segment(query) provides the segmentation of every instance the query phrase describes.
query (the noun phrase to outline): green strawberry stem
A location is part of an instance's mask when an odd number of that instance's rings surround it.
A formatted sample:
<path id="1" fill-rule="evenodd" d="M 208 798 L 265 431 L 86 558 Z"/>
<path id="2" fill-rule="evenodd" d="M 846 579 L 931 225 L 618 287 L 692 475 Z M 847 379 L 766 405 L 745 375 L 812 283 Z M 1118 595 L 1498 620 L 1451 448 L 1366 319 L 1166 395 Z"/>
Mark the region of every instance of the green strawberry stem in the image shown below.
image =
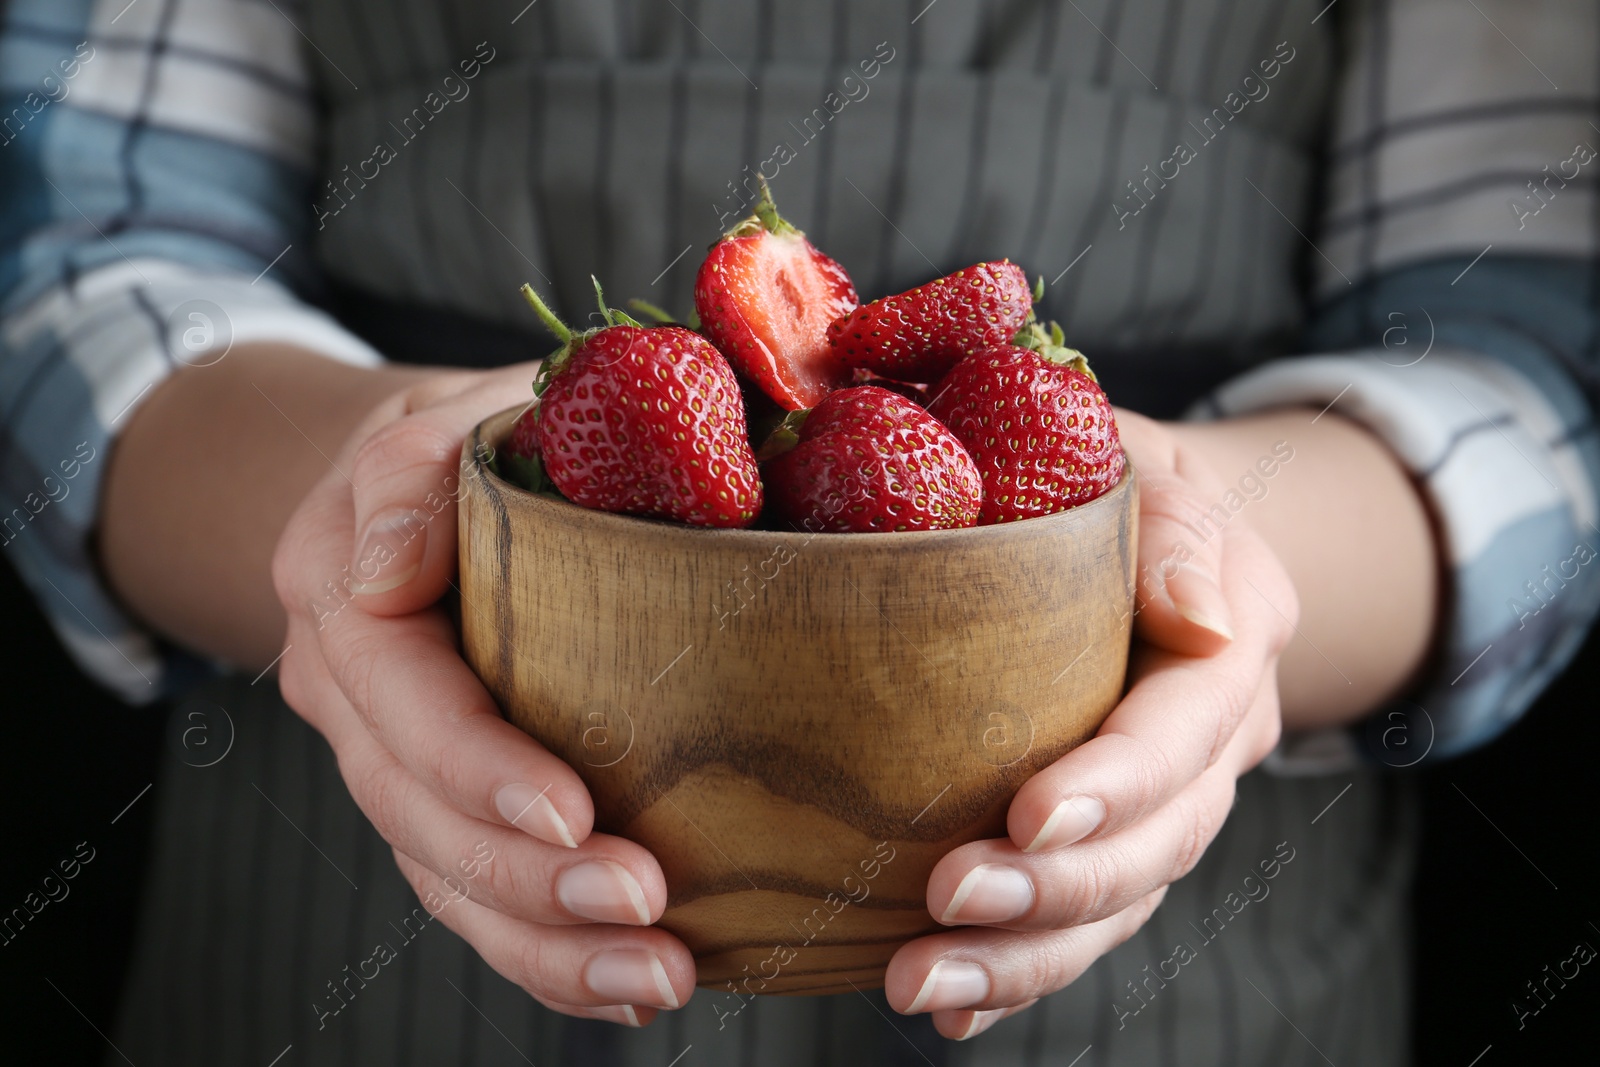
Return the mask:
<path id="1" fill-rule="evenodd" d="M 519 291 L 545 326 L 561 343 L 561 347 L 544 359 L 533 384 L 534 396 L 542 396 L 552 378 L 568 360 L 573 349 L 597 330 L 575 333 L 550 309 L 529 284 L 525 283 Z M 643 328 L 642 324 L 624 312 L 607 307 L 601 286 L 596 277 L 590 276 L 606 327 L 622 325 Z"/>
<path id="2" fill-rule="evenodd" d="M 520 291 L 525 300 L 529 304 L 545 326 L 564 345 L 569 344 L 573 336 L 571 329 L 548 307 L 529 283 L 524 283 Z"/>
<path id="3" fill-rule="evenodd" d="M 764 176 L 758 175 L 760 194 L 752 215 L 737 223 L 723 235 L 725 239 L 754 236 L 764 233 L 803 236 L 802 232 L 779 215 L 768 183 Z"/>
<path id="4" fill-rule="evenodd" d="M 548 330 L 561 342 L 561 346 L 543 360 L 532 385 L 535 397 L 542 397 L 555 373 L 568 359 L 578 337 L 544 302 L 530 284 L 524 283 L 520 291 L 525 300 Z"/>
<path id="5" fill-rule="evenodd" d="M 1042 358 L 1078 371 L 1098 383 L 1098 379 L 1081 352 L 1064 346 L 1064 333 L 1058 323 L 1052 321 L 1047 328 L 1036 320 L 1029 320 L 1013 338 L 1011 344 L 1037 352 Z"/>
<path id="6" fill-rule="evenodd" d="M 628 307 L 651 319 L 659 325 L 681 325 L 681 323 L 668 312 L 656 305 L 639 298 L 630 298 L 627 302 Z"/>
<path id="7" fill-rule="evenodd" d="M 756 453 L 757 463 L 767 461 L 791 450 L 798 445 L 800 431 L 810 413 L 809 408 L 788 412 Z"/>

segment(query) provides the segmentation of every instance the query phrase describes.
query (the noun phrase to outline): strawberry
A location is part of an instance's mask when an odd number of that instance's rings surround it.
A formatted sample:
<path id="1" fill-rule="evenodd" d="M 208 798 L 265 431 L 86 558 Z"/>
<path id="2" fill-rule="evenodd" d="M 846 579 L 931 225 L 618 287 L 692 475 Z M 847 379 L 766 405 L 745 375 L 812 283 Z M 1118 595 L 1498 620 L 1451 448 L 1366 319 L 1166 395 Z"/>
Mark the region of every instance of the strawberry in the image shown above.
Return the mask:
<path id="1" fill-rule="evenodd" d="M 521 292 L 563 346 L 544 361 L 535 384 L 537 441 L 546 476 L 567 499 L 582 506 L 708 526 L 748 527 L 760 512 L 763 494 L 755 458 L 748 442 L 738 382 L 723 356 L 704 338 L 681 327 L 643 327 L 623 313 L 600 306 L 607 325 L 574 335 L 525 284 Z"/>
<path id="2" fill-rule="evenodd" d="M 876 532 L 943 529 L 971 526 L 978 519 L 983 483 L 971 456 L 948 430 L 909 399 L 873 385 L 833 391 L 811 411 L 793 413 L 761 452 L 770 506 L 788 524 L 814 532 Z"/>
<path id="3" fill-rule="evenodd" d="M 814 248 L 801 232 L 780 217 L 764 180 L 755 213 L 728 231 L 710 250 L 696 277 L 694 299 L 702 330 L 736 368 L 788 411 L 814 407 L 832 389 L 849 382 L 827 341 L 828 324 L 857 307 L 860 299 L 848 275 L 840 265 Z"/>
<path id="4" fill-rule="evenodd" d="M 976 264 L 898 295 L 882 298 L 859 308 L 833 322 L 828 329 L 828 341 L 845 365 L 869 370 L 893 379 L 923 383 L 937 381 L 966 355 L 1010 340 L 1031 316 L 1033 297 L 1023 270 L 1006 260 Z"/>
<path id="5" fill-rule="evenodd" d="M 1009 344 L 993 345 L 961 361 L 942 382 L 928 410 L 964 443 L 983 475 L 984 495 L 980 526 L 1059 512 L 1092 500 L 1119 482 L 1126 464 L 1111 406 L 1081 353 L 1062 347 L 1061 329 L 1052 322 L 1049 333 L 1033 322 Z"/>
<path id="6" fill-rule="evenodd" d="M 516 419 L 505 448 L 490 458 L 491 469 L 500 476 L 516 485 L 533 492 L 543 492 L 551 488 L 544 472 L 538 437 L 538 410 L 536 404 L 530 404 Z"/>
<path id="7" fill-rule="evenodd" d="M 530 460 L 537 459 L 539 455 L 537 431 L 537 406 L 530 404 L 519 416 L 514 425 L 506 450 L 510 454 L 519 458 Z"/>

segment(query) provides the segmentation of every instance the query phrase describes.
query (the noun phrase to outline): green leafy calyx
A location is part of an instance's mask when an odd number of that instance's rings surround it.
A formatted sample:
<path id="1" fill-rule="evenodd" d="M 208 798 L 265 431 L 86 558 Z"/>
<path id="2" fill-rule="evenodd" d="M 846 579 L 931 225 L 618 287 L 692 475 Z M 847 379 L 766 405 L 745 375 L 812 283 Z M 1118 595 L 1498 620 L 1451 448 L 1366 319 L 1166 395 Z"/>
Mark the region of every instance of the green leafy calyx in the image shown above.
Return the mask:
<path id="1" fill-rule="evenodd" d="M 1076 370 L 1098 383 L 1098 379 L 1081 352 L 1065 346 L 1063 332 L 1059 324 L 1053 321 L 1047 327 L 1036 320 L 1029 320 L 1012 339 L 1012 344 L 1035 352 L 1046 360 Z"/>
<path id="2" fill-rule="evenodd" d="M 788 412 L 756 453 L 757 462 L 766 462 L 795 448 L 799 442 L 801 429 L 810 413 L 809 408 Z"/>
<path id="3" fill-rule="evenodd" d="M 760 195 L 752 214 L 736 224 L 723 235 L 727 239 L 754 236 L 764 233 L 803 236 L 803 233 L 779 215 L 766 178 L 758 175 Z"/>

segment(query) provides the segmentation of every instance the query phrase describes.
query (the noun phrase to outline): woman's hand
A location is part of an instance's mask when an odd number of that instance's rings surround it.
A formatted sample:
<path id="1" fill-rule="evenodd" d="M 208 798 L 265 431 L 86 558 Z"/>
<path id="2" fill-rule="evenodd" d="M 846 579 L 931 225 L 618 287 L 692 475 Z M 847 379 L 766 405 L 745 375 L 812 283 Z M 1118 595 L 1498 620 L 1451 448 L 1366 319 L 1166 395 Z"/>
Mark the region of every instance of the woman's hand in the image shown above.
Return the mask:
<path id="1" fill-rule="evenodd" d="M 951 1038 L 967 1038 L 1072 982 L 1098 958 L 1130 937 L 1159 905 L 1167 886 L 1194 867 L 1230 812 L 1237 779 L 1272 751 L 1281 731 L 1276 669 L 1299 612 L 1294 586 L 1266 543 L 1237 518 L 1218 529 L 1204 514 L 1227 489 L 1215 472 L 1174 433 L 1147 418 L 1119 410 L 1120 437 L 1141 478 L 1137 605 L 1129 690 L 1094 738 L 1028 780 L 1009 807 L 1006 839 L 972 842 L 944 856 L 929 878 L 929 913 L 954 929 L 916 940 L 899 950 L 888 967 L 886 993 L 900 1012 L 932 1012 L 937 1030 Z"/>
<path id="2" fill-rule="evenodd" d="M 373 412 L 290 520 L 273 559 L 273 578 L 289 620 L 279 683 L 286 701 L 328 739 L 355 802 L 393 847 L 397 863 L 430 912 L 469 942 L 495 969 L 553 1010 L 640 1026 L 659 1009 L 685 1004 L 694 988 L 695 964 L 682 942 L 650 926 L 666 908 L 666 888 L 660 866 L 644 848 L 617 837 L 591 833 L 594 813 L 586 788 L 573 770 L 507 721 L 458 652 L 455 630 L 438 601 L 452 585 L 456 566 L 458 464 L 461 442 L 482 417 L 527 400 L 534 367 L 525 365 L 494 371 L 440 373 L 389 398 Z"/>

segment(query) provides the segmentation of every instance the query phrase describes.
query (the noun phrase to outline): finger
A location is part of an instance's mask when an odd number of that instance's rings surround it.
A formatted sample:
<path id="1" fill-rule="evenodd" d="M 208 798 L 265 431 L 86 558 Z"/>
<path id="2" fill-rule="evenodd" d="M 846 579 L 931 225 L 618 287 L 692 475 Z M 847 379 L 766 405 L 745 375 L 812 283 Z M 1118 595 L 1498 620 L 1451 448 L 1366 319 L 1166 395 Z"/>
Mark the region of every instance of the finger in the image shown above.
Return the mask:
<path id="1" fill-rule="evenodd" d="M 443 595 L 456 570 L 457 502 L 460 491 L 460 455 L 462 442 L 480 420 L 508 407 L 532 402 L 533 367 L 525 364 L 473 377 L 474 386 L 436 400 L 437 391 L 450 389 L 453 382 L 426 386 L 406 398 L 412 409 L 368 435 L 351 458 L 348 472 L 354 487 L 353 548 L 346 546 L 351 593 L 361 609 L 381 615 L 404 614 L 433 602 Z"/>
<path id="2" fill-rule="evenodd" d="M 1020 788 L 1008 811 L 1008 835 L 1018 847 L 1031 852 L 1061 847 L 1095 835 L 1110 834 L 1156 810 L 1218 759 L 1264 686 L 1276 695 L 1275 663 L 1293 630 L 1291 622 L 1267 598 L 1293 604 L 1293 590 L 1281 568 L 1253 534 L 1229 534 L 1232 560 L 1224 578 L 1235 610 L 1237 637 L 1214 656 L 1196 659 L 1149 646 L 1137 646 L 1131 667 L 1132 687 L 1095 736 L 1038 773 Z"/>
<path id="3" fill-rule="evenodd" d="M 1224 492 L 1210 470 L 1187 462 L 1169 433 L 1156 422 L 1132 412 L 1117 411 L 1120 437 L 1139 474 L 1139 528 L 1136 593 L 1139 635 L 1168 650 L 1194 655 L 1213 654 L 1233 637 L 1232 613 L 1221 586 L 1223 544 L 1220 526 L 1211 506 Z"/>
<path id="4" fill-rule="evenodd" d="M 1139 490 L 1138 582 L 1136 588 L 1139 633 L 1144 639 L 1170 650 L 1200 656 L 1214 653 L 1234 638 L 1232 612 L 1220 585 L 1223 543 L 1205 505 L 1190 484 L 1171 474 L 1141 471 Z"/>
<path id="5" fill-rule="evenodd" d="M 282 662 L 285 674 L 317 648 L 335 689 L 347 697 L 371 732 L 411 770 L 467 815 L 519 829 L 543 840 L 571 847 L 584 840 L 593 825 L 593 805 L 576 771 L 501 717 L 490 695 L 460 656 L 451 624 L 438 608 L 392 619 L 371 615 L 330 594 L 324 575 L 339 572 L 341 531 L 350 529 L 349 495 L 331 492 L 308 499 L 282 540 L 273 566 L 280 597 L 290 609 L 288 649 Z M 315 715 L 314 700 L 284 688 L 285 700 L 309 718 Z"/>
<path id="6" fill-rule="evenodd" d="M 358 806 L 389 843 L 432 871 L 456 894 L 517 918 L 546 924 L 605 923 L 645 926 L 657 921 L 665 909 L 668 892 L 659 865 L 645 848 L 619 837 L 593 834 L 577 850 L 550 845 L 507 828 L 470 818 L 446 804 L 379 745 L 351 713 L 330 731 L 329 741 L 338 756 L 340 770 Z"/>
<path id="7" fill-rule="evenodd" d="M 1039 933 L 970 928 L 915 939 L 897 951 L 886 971 L 885 994 L 892 1007 L 905 1014 L 932 1012 L 936 1026 L 946 1037 L 969 1037 L 1004 1016 L 990 1016 L 975 1030 L 969 1013 L 1017 1009 L 1070 984 L 1102 956 L 1124 942 L 1145 923 L 1166 894 L 1164 888 L 1141 897 L 1128 908 L 1096 923 Z"/>
<path id="8" fill-rule="evenodd" d="M 1177 880 L 1192 870 L 1229 815 L 1235 793 L 1235 775 L 1221 765 L 1209 769 L 1165 806 L 1121 832 L 1068 848 L 1030 854 L 1019 852 L 1008 839 L 995 839 L 966 843 L 943 857 L 929 876 L 927 902 L 930 915 L 946 925 L 993 925 L 1012 930 L 1047 930 L 1098 922 L 1125 909 L 1139 898 Z"/>
<path id="9" fill-rule="evenodd" d="M 640 1028 L 649 1024 L 658 1014 L 657 1009 L 643 1006 L 631 1005 L 615 1005 L 600 1007 L 584 1007 L 543 1000 L 536 997 L 545 1007 L 560 1013 L 580 1018 L 589 1018 L 635 1028 Z"/>
<path id="10" fill-rule="evenodd" d="M 963 1041 L 983 1033 L 1002 1020 L 1025 1011 L 1037 1003 L 1036 999 L 1012 1007 L 983 1011 L 963 1010 L 937 1011 L 931 1014 L 935 1028 L 941 1035 L 953 1040 Z"/>
<path id="11" fill-rule="evenodd" d="M 599 1008 L 636 1005 L 674 1009 L 687 1002 L 694 988 L 695 970 L 692 956 L 681 942 L 661 929 L 602 926 L 545 926 L 519 921 L 467 900 L 443 904 L 436 917 L 470 944 L 497 972 L 546 1004 Z M 421 900 L 440 899 L 435 875 L 398 850 L 395 861 Z"/>

